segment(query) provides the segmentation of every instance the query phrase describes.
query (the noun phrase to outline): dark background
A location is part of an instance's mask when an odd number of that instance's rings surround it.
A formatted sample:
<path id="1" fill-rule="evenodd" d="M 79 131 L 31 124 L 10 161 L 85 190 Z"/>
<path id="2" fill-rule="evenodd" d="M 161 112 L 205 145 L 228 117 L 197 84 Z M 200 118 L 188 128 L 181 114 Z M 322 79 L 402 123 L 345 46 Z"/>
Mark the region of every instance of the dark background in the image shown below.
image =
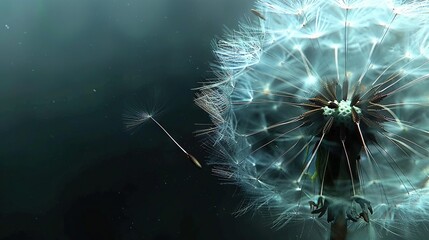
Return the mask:
<path id="1" fill-rule="evenodd" d="M 213 61 L 210 44 L 214 37 L 222 35 L 225 26 L 235 29 L 240 18 L 255 17 L 249 13 L 253 3 L 248 0 L 35 0 L 1 0 L 0 8 L 0 239 L 59 239 L 63 240 L 110 239 L 285 239 L 297 238 L 282 231 L 271 230 L 269 220 L 252 213 L 237 218 L 232 215 L 239 205 L 242 198 L 235 187 L 221 184 L 211 173 L 209 165 L 199 170 L 187 160 L 185 155 L 150 121 L 132 136 L 124 131 L 122 115 L 128 104 L 160 102 L 164 112 L 156 117 L 177 139 L 187 149 L 204 163 L 208 156 L 193 132 L 199 128 L 194 123 L 205 123 L 209 121 L 205 113 L 193 104 L 194 93 L 191 89 L 200 86 L 199 82 L 211 76 L 209 62 Z"/>

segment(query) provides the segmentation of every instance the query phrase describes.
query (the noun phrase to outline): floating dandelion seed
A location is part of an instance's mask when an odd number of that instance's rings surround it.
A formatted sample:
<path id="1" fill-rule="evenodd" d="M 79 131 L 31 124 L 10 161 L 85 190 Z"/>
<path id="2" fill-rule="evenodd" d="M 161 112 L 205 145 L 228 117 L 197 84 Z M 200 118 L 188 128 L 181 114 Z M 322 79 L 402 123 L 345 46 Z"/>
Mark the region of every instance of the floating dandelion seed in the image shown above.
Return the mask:
<path id="1" fill-rule="evenodd" d="M 202 166 L 200 162 L 191 154 L 186 151 L 171 135 L 154 117 L 155 113 L 150 113 L 146 111 L 142 111 L 142 110 L 131 107 L 129 107 L 127 111 L 123 114 L 123 118 L 126 130 L 130 131 L 134 131 L 138 128 L 148 120 L 152 120 L 174 143 L 182 152 L 186 154 L 187 158 L 198 168 L 202 168 Z"/>
<path id="2" fill-rule="evenodd" d="M 212 137 L 206 144 L 217 151 L 212 161 L 215 173 L 242 187 L 249 197 L 248 205 L 242 210 L 265 207 L 277 214 L 273 225 L 279 228 L 292 221 L 310 221 L 328 233 L 332 239 L 343 239 L 354 232 L 365 231 L 369 234 L 365 238 L 375 239 L 385 233 L 401 236 L 412 234 L 412 228 L 429 217 L 429 189 L 427 185 L 429 169 L 429 48 L 429 1 L 387 0 L 299 0 L 295 1 L 275 0 L 260 0 L 251 12 L 256 16 L 255 20 L 241 25 L 239 30 L 228 32 L 227 37 L 214 43 L 217 64 L 213 68 L 217 78 L 200 87 L 195 102 L 209 114 L 214 126 L 206 131 Z"/>

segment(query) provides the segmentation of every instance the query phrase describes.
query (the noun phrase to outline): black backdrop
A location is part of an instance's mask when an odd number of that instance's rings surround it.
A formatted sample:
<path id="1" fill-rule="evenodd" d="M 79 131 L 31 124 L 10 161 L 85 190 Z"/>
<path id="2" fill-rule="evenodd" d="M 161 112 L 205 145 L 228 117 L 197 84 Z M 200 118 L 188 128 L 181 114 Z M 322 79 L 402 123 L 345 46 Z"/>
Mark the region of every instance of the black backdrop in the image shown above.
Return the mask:
<path id="1" fill-rule="evenodd" d="M 40 0 L 36 1 L 18 0 L 2 0 L 0 6 L 0 239 L 80 239 L 237 239 L 288 238 L 284 232 L 271 230 L 267 221 L 252 213 L 236 219 L 231 213 L 237 209 L 241 199 L 234 186 L 222 186 L 206 165 L 201 171 L 194 167 L 179 150 L 154 124 L 149 122 L 133 135 L 124 131 L 121 115 L 128 104 L 158 102 L 165 106 L 158 119 L 180 142 L 203 162 L 207 156 L 192 132 L 197 129 L 195 123 L 208 123 L 207 115 L 193 104 L 194 93 L 191 89 L 198 86 L 203 79 L 211 76 L 208 62 L 213 61 L 210 44 L 213 38 L 222 34 L 225 26 L 236 28 L 238 21 L 249 14 L 253 2 L 248 0 L 128 0 Z"/>

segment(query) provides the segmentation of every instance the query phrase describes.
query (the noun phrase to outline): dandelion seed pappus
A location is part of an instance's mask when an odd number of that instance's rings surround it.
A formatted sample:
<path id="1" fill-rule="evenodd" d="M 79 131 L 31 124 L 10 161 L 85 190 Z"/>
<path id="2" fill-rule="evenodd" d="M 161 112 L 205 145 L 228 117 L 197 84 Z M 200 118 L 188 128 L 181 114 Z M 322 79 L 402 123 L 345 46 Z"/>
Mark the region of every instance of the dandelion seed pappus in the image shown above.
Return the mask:
<path id="1" fill-rule="evenodd" d="M 252 209 L 270 212 L 274 228 L 281 228 L 293 223 L 301 223 L 312 230 L 303 232 L 301 238 L 322 239 L 393 239 L 416 239 L 418 226 L 428 223 L 429 207 L 429 80 L 429 1 L 397 0 L 295 0 L 259 0 L 249 12 L 249 19 L 242 22 L 237 30 L 227 30 L 225 36 L 213 42 L 216 63 L 212 65 L 215 78 L 207 80 L 197 91 L 195 103 L 210 115 L 213 126 L 199 134 L 209 136 L 204 144 L 214 151 L 210 163 L 216 175 L 241 187 L 246 197 L 246 204 L 242 209 L 242 213 Z M 317 228 L 321 235 L 314 234 Z"/>

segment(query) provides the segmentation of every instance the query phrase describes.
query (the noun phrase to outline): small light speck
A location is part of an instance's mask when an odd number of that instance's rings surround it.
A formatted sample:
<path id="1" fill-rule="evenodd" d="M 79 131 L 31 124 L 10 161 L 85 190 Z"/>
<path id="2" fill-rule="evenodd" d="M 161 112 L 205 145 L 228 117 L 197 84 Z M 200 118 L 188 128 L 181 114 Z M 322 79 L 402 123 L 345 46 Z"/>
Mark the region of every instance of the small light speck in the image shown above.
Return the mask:
<path id="1" fill-rule="evenodd" d="M 94 93 L 98 91 L 95 89 L 92 90 Z"/>
<path id="2" fill-rule="evenodd" d="M 9 30 L 10 29 L 9 25 L 5 24 L 5 28 Z"/>
<path id="3" fill-rule="evenodd" d="M 52 103 L 55 104 L 56 102 L 56 100 L 52 100 Z"/>

